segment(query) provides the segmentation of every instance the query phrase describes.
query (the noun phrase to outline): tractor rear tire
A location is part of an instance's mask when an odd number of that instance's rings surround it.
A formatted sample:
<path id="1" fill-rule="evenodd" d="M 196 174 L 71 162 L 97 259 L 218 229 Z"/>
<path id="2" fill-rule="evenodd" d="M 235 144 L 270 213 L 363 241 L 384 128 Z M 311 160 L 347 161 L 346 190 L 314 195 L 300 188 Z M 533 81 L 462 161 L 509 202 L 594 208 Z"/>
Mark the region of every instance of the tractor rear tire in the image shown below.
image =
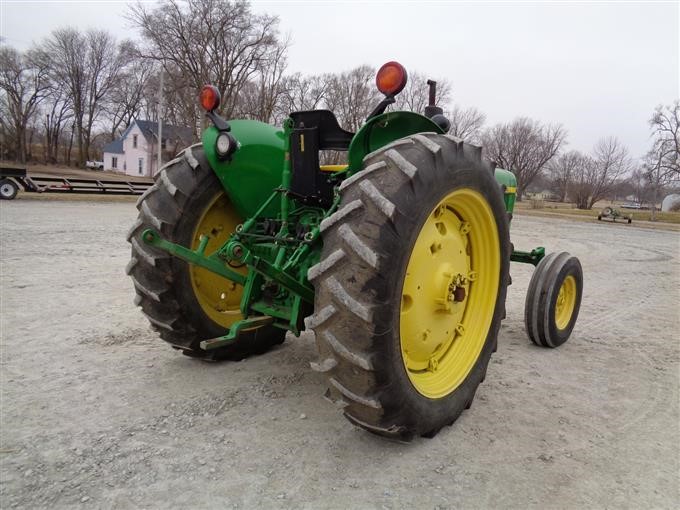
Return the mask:
<path id="1" fill-rule="evenodd" d="M 307 328 L 314 330 L 320 358 L 311 368 L 326 374 L 329 385 L 326 397 L 344 409 L 344 416 L 354 424 L 374 433 L 400 441 L 409 441 L 416 436 L 432 437 L 443 427 L 451 424 L 470 406 L 478 385 L 483 381 L 491 355 L 495 348 L 505 304 L 510 248 L 507 215 L 492 164 L 481 159 L 481 150 L 449 135 L 421 134 L 398 140 L 366 156 L 363 170 L 346 179 L 340 186 L 342 197 L 338 210 L 321 223 L 323 246 L 320 262 L 309 269 L 308 277 L 315 287 L 315 314 L 305 320 Z M 471 278 L 461 288 L 453 284 L 462 276 Z"/>
<path id="2" fill-rule="evenodd" d="M 261 354 L 284 341 L 286 331 L 271 326 L 243 332 L 238 340 L 227 346 L 207 351 L 200 348 L 200 341 L 225 335 L 229 330 L 228 325 L 241 318 L 238 306 L 240 287 L 200 268 L 196 268 L 177 258 L 145 244 L 140 238 L 144 229 L 153 228 L 169 241 L 194 248 L 199 236 L 198 228 L 211 213 L 219 218 L 225 214 L 221 209 L 228 209 L 234 224 L 242 221 L 231 207 L 220 183 L 204 156 L 201 146 L 192 146 L 166 165 L 156 177 L 155 182 L 137 201 L 139 216 L 126 237 L 132 246 L 132 257 L 125 271 L 133 280 L 136 292 L 135 303 L 139 306 L 161 338 L 189 356 L 210 360 L 239 360 L 253 354 Z M 195 276 L 197 270 L 202 272 L 203 283 L 207 288 L 216 281 L 227 289 L 220 295 L 231 303 L 231 308 L 221 305 L 219 311 L 204 297 Z M 224 222 L 214 221 L 215 225 L 204 225 L 212 235 L 208 250 L 216 249 L 232 232 Z"/>
<path id="3" fill-rule="evenodd" d="M 530 340 L 535 344 L 542 347 L 555 348 L 565 343 L 571 334 L 578 316 L 582 297 L 583 279 L 581 264 L 578 259 L 566 252 L 549 254 L 540 261 L 532 276 L 526 296 L 525 309 L 525 327 Z"/>

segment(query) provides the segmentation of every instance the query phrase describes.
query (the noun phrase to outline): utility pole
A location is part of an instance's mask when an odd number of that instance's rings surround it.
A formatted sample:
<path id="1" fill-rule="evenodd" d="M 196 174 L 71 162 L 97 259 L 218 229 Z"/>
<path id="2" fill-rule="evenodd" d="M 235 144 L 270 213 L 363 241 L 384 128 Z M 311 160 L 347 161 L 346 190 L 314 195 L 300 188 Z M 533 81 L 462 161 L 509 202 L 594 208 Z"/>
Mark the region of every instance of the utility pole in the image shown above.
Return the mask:
<path id="1" fill-rule="evenodd" d="M 159 92 L 158 115 L 158 144 L 157 167 L 157 173 L 159 172 L 162 166 L 162 139 L 163 97 L 163 69 L 161 66 L 160 75 L 160 88 Z"/>

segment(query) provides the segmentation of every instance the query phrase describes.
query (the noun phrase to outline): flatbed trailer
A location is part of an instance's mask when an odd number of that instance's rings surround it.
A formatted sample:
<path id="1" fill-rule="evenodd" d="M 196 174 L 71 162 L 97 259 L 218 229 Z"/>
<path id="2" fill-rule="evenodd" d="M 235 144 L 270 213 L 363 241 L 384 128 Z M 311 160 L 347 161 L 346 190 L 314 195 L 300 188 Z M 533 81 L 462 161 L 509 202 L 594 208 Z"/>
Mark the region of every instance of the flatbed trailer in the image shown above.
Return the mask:
<path id="1" fill-rule="evenodd" d="M 17 167 L 1 166 L 0 171 L 0 198 L 10 200 L 16 197 L 19 189 L 31 193 L 67 193 L 90 194 L 121 195 L 141 195 L 153 184 L 153 180 L 143 181 L 114 180 L 110 179 L 96 179 L 73 177 L 65 177 L 29 176 L 25 168 Z"/>

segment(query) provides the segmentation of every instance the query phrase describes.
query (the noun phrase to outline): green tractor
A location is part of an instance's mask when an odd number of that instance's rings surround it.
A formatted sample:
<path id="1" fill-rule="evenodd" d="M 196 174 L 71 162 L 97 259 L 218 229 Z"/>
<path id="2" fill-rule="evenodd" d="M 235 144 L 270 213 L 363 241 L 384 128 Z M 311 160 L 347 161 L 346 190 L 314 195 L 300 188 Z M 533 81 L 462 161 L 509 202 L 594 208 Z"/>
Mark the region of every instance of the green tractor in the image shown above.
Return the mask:
<path id="1" fill-rule="evenodd" d="M 280 128 L 251 120 L 227 121 L 216 113 L 221 98 L 216 88 L 205 86 L 199 99 L 212 125 L 203 132 L 202 142 L 186 149 L 157 175 L 155 184 L 138 201 L 139 216 L 128 235 L 133 254 L 127 269 L 136 289 L 136 301 L 162 339 L 189 356 L 210 360 L 237 359 L 264 352 L 283 342 L 287 332 L 314 331 L 320 357 L 311 367 L 325 375 L 328 383 L 327 398 L 339 406 L 349 421 L 371 432 L 406 442 L 416 436 L 431 437 L 469 408 L 477 388 L 484 378 L 505 312 L 510 260 L 536 265 L 526 299 L 525 322 L 529 338 L 539 346 L 556 347 L 568 340 L 578 314 L 582 292 L 582 271 L 578 259 L 566 253 L 545 254 L 543 247 L 526 252 L 514 250 L 508 234 L 515 198 L 515 175 L 482 159 L 481 149 L 446 134 L 449 122 L 435 104 L 436 82 L 429 82 L 430 103 L 424 115 L 406 111 L 385 111 L 406 84 L 407 73 L 399 63 L 389 62 L 378 71 L 375 83 L 384 97 L 355 134 L 342 129 L 331 110 L 292 112 Z M 347 155 L 345 165 L 320 165 L 321 151 L 341 151 Z"/>

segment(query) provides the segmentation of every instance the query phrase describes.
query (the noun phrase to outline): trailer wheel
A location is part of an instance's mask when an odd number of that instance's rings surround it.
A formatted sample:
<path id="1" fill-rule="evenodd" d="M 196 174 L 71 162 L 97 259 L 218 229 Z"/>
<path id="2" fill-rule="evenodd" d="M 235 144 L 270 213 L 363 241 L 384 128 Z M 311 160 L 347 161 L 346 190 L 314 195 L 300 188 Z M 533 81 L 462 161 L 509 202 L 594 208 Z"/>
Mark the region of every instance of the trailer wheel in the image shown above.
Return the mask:
<path id="1" fill-rule="evenodd" d="M 10 200 L 15 198 L 18 192 L 18 186 L 13 180 L 8 178 L 3 178 L 5 179 L 0 180 L 0 198 L 3 199 Z"/>
<path id="2" fill-rule="evenodd" d="M 194 266 L 147 245 L 141 239 L 141 233 L 148 228 L 154 228 L 170 241 L 196 250 L 202 233 L 209 236 L 208 253 L 220 247 L 242 220 L 235 211 L 216 176 L 203 156 L 203 149 L 195 146 L 185 150 L 178 158 L 168 163 L 156 177 L 156 181 L 140 198 L 137 204 L 139 216 L 126 237 L 132 246 L 132 257 L 125 272 L 132 277 L 137 295 L 135 300 L 161 338 L 190 356 L 213 360 L 224 359 L 238 360 L 253 354 L 259 354 L 284 341 L 286 331 L 270 326 L 243 332 L 237 341 L 222 348 L 206 351 L 200 348 L 200 341 L 225 335 L 231 325 L 242 317 L 239 309 L 242 287 L 207 270 Z"/>
<path id="3" fill-rule="evenodd" d="M 578 259 L 566 252 L 552 253 L 543 258 L 536 268 L 532 276 L 527 293 L 525 305 L 525 325 L 528 336 L 534 344 L 544 347 L 555 348 L 566 342 L 571 334 L 578 316 L 582 296 L 583 278 L 581 265 Z"/>
<path id="4" fill-rule="evenodd" d="M 507 215 L 501 190 L 494 178 L 492 165 L 481 159 L 481 150 L 448 135 L 420 134 L 399 140 L 367 156 L 364 169 L 344 181 L 340 187 L 342 198 L 338 210 L 322 222 L 323 249 L 320 262 L 309 270 L 308 276 L 315 286 L 315 313 L 305 321 L 308 328 L 314 330 L 320 358 L 312 367 L 328 376 L 328 398 L 344 408 L 344 415 L 350 422 L 374 433 L 406 442 L 415 436 L 433 437 L 443 426 L 450 425 L 470 406 L 478 385 L 483 381 L 491 354 L 495 348 L 505 302 L 510 252 Z"/>

